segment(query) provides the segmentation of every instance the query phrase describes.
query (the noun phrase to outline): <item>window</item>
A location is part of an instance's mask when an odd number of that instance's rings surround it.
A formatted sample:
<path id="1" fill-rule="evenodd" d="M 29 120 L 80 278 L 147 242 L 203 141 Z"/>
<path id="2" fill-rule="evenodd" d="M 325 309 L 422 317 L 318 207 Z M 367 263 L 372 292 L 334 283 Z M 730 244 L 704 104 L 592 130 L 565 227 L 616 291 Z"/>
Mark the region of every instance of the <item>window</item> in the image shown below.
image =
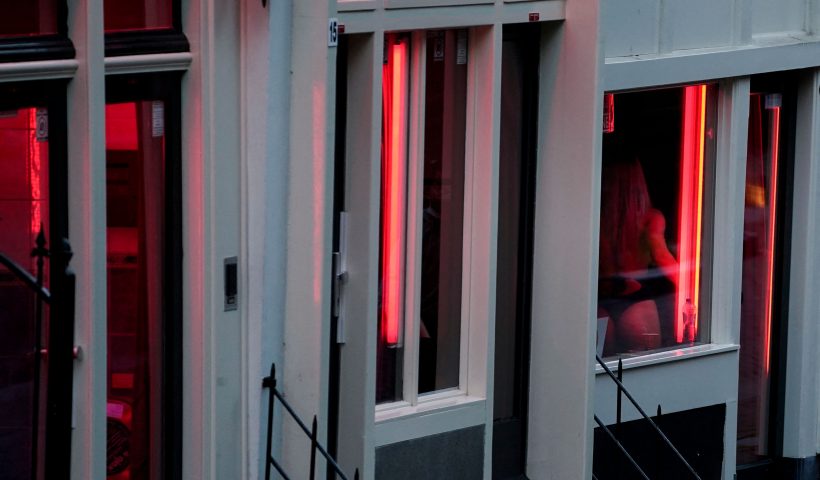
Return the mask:
<path id="1" fill-rule="evenodd" d="M 783 414 L 786 338 L 788 329 L 791 217 L 795 152 L 797 88 L 797 77 L 784 74 L 756 77 L 752 78 L 749 111 L 743 239 L 743 254 L 741 303 L 737 433 L 737 465 L 748 465 L 763 462 L 780 453 L 777 436 L 783 426 L 777 424 Z"/>
<path id="2" fill-rule="evenodd" d="M 104 14 L 105 31 L 110 32 L 140 30 L 169 29 L 173 27 L 172 21 L 173 17 L 172 0 L 146 0 L 125 2 L 120 0 L 104 0 Z"/>
<path id="3" fill-rule="evenodd" d="M 104 0 L 104 25 L 106 42 L 105 55 L 110 56 L 181 52 L 190 50 L 188 42 L 182 31 L 181 0 L 134 0 L 125 2 L 117 0 Z"/>
<path id="4" fill-rule="evenodd" d="M 57 34 L 58 18 L 57 14 L 58 2 L 54 0 L 29 0 L 27 1 L 8 1 L 3 3 L 3 14 L 0 18 L 0 38 L 5 37 Z"/>
<path id="5" fill-rule="evenodd" d="M 467 95 L 467 50 L 468 34 L 466 30 L 429 31 L 419 35 L 390 34 L 386 36 L 383 72 L 382 129 L 381 230 L 379 282 L 380 290 L 377 359 L 377 404 L 402 400 L 414 403 L 420 394 L 459 388 L 462 356 L 462 284 L 464 229 L 466 103 Z"/>
<path id="6" fill-rule="evenodd" d="M 161 88 L 162 84 L 174 85 L 178 79 L 159 76 L 107 79 L 108 101 L 106 107 L 106 176 L 108 313 L 107 420 L 108 456 L 107 473 L 109 477 L 126 479 L 177 478 L 173 461 L 178 461 L 178 445 L 181 393 L 179 389 L 181 364 L 179 355 L 181 311 L 179 300 L 181 269 L 179 202 L 179 140 L 178 95 L 172 87 Z"/>
<path id="7" fill-rule="evenodd" d="M 0 62 L 11 62 L 73 58 L 75 54 L 74 48 L 67 35 L 67 9 L 65 0 L 28 0 L 24 1 L 2 1 L 2 16 L 0 16 Z"/>
<path id="8" fill-rule="evenodd" d="M 603 163 L 601 196 L 598 297 L 598 353 L 606 356 L 632 354 L 708 341 L 707 317 L 710 241 L 710 197 L 715 147 L 716 87 L 712 85 L 691 85 L 684 87 L 605 95 Z"/>

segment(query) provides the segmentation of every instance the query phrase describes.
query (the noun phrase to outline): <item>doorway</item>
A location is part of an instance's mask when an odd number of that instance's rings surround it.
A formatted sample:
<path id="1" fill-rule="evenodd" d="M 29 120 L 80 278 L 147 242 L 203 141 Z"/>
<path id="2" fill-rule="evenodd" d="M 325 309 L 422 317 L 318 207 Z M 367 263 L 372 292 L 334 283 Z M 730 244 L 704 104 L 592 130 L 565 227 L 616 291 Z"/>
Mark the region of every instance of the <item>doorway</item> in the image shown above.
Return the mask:
<path id="1" fill-rule="evenodd" d="M 788 316 L 790 245 L 797 88 L 797 76 L 780 74 L 753 77 L 750 94 L 744 227 L 738 402 L 737 461 L 738 480 L 777 477 L 777 458 L 782 456 L 783 401 L 785 397 L 786 347 Z"/>
<path id="2" fill-rule="evenodd" d="M 532 25 L 510 25 L 504 27 L 502 54 L 501 133 L 498 240 L 495 343 L 495 361 L 493 423 L 493 479 L 525 478 L 528 398 L 529 384 L 531 287 L 533 248 L 533 227 L 535 196 L 538 88 L 538 46 L 540 42 L 540 28 Z"/>

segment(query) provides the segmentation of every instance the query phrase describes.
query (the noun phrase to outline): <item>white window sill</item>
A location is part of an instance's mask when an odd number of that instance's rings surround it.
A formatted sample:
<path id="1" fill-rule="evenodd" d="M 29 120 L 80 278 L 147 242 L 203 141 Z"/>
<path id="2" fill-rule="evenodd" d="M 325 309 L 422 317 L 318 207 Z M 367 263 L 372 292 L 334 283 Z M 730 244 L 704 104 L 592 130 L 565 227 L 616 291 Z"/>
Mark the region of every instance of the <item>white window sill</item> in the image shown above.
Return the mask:
<path id="1" fill-rule="evenodd" d="M 733 344 L 704 344 L 694 346 L 662 351 L 640 355 L 627 357 L 622 357 L 624 370 L 633 368 L 637 368 L 660 364 L 682 361 L 699 357 L 729 352 L 739 350 L 739 345 Z M 609 369 L 615 372 L 617 368 L 618 361 L 617 357 L 606 359 L 606 364 Z M 605 374 L 604 369 L 596 361 L 595 368 L 595 375 Z"/>
<path id="2" fill-rule="evenodd" d="M 412 406 L 404 402 L 389 405 L 378 408 L 375 414 L 375 442 L 376 446 L 384 445 L 484 424 L 486 420 L 486 399 L 468 396 L 458 391 L 434 394 L 426 398 L 422 397 L 417 405 Z"/>

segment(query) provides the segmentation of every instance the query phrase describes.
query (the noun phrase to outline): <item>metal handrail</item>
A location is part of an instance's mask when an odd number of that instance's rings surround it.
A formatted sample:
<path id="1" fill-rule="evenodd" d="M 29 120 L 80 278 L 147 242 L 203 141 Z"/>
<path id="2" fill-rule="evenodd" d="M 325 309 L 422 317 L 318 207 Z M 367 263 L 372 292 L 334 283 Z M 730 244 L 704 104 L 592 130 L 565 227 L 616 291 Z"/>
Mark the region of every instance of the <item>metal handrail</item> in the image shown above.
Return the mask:
<path id="1" fill-rule="evenodd" d="M 636 469 L 643 479 L 649 480 L 649 478 L 633 457 L 629 453 L 622 444 L 600 419 L 597 415 L 594 415 L 594 419 L 595 421 L 616 445 L 633 466 Z M 593 472 L 593 478 L 596 478 Z"/>
<path id="2" fill-rule="evenodd" d="M 333 472 L 343 480 L 349 480 L 335 460 L 318 441 L 318 423 L 316 415 L 314 415 L 311 428 L 309 429 L 279 391 L 276 387 L 277 383 L 276 376 L 275 364 L 272 364 L 269 376 L 263 378 L 262 386 L 269 389 L 269 397 L 267 427 L 266 464 L 265 479 L 270 480 L 271 466 L 286 480 L 290 478 L 272 455 L 272 438 L 274 405 L 276 398 L 280 401 L 286 410 L 301 429 L 311 439 L 310 480 L 315 480 L 316 453 L 317 451 L 325 458 Z M 355 469 L 354 480 L 359 480 L 359 470 Z"/>
<path id="3" fill-rule="evenodd" d="M 43 286 L 39 284 L 35 276 L 30 273 L 3 253 L 0 253 L 0 263 L 8 269 L 16 277 L 23 282 L 26 286 L 32 290 L 47 303 L 51 304 L 51 294 L 49 290 Z"/>
<path id="4" fill-rule="evenodd" d="M 630 401 L 640 414 L 652 427 L 675 454 L 683 463 L 696 480 L 702 480 L 698 474 L 658 426 L 645 412 L 629 392 L 624 385 L 615 375 L 599 355 L 596 354 L 596 359 L 610 378 L 615 382 L 619 389 Z"/>

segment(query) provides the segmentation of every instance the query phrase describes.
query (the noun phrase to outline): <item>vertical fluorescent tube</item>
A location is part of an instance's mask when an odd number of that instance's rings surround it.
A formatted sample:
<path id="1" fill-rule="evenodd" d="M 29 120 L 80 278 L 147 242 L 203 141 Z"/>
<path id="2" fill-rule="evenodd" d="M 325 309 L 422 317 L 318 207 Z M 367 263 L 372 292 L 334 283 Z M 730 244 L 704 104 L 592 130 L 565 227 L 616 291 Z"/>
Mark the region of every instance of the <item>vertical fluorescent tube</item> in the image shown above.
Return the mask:
<path id="1" fill-rule="evenodd" d="M 675 335 L 677 343 L 690 340 L 685 336 L 684 314 L 686 302 L 690 301 L 696 313 L 699 306 L 699 295 L 702 213 L 703 179 L 705 155 L 706 95 L 707 85 L 686 86 L 684 92 L 683 131 L 681 159 L 678 258 L 679 268 L 676 300 Z M 694 334 L 697 335 L 697 314 L 695 317 Z"/>
<path id="2" fill-rule="evenodd" d="M 383 295 L 382 328 L 386 343 L 390 345 L 399 345 L 402 340 L 402 306 L 403 292 L 402 271 L 404 252 L 404 212 L 406 181 L 406 167 L 405 154 L 406 150 L 407 48 L 406 40 L 400 40 L 390 47 L 389 64 L 391 68 L 391 102 L 389 114 L 390 120 L 388 146 L 383 166 L 385 183 L 383 231 Z"/>
<path id="3" fill-rule="evenodd" d="M 37 129 L 36 108 L 29 108 L 27 111 L 29 118 L 29 149 L 28 149 L 30 193 L 32 215 L 30 228 L 33 238 L 39 233 L 42 224 L 41 207 L 41 169 L 40 146 L 37 137 Z"/>
<path id="4" fill-rule="evenodd" d="M 781 111 L 781 106 L 772 106 L 771 111 L 771 140 L 770 145 L 771 167 L 770 184 L 768 204 L 768 239 L 767 280 L 765 312 L 765 329 L 764 368 L 767 376 L 770 368 L 771 334 L 773 289 L 774 279 L 775 234 L 775 227 L 779 156 L 780 117 Z"/>

